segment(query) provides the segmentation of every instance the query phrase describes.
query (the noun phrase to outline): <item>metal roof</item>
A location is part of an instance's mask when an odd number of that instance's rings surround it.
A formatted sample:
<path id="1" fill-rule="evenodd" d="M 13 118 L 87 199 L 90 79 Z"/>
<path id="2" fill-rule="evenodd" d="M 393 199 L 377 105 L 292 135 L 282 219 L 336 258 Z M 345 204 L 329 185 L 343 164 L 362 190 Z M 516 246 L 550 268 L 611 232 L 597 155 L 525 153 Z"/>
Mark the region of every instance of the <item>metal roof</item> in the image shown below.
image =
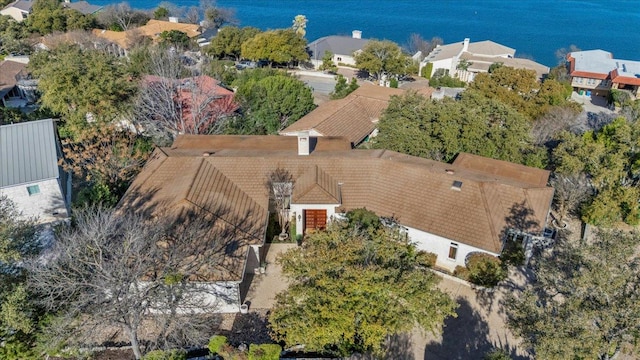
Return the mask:
<path id="1" fill-rule="evenodd" d="M 318 39 L 308 44 L 307 47 L 313 54 L 311 58 L 321 60 L 326 50 L 335 55 L 352 56 L 355 51 L 360 50 L 371 40 L 367 39 L 356 38 L 345 36 L 327 36 Z"/>
<path id="2" fill-rule="evenodd" d="M 59 177 L 58 162 L 55 131 L 52 118 L 36 121 L 0 126 L 0 188 L 5 187 Z"/>

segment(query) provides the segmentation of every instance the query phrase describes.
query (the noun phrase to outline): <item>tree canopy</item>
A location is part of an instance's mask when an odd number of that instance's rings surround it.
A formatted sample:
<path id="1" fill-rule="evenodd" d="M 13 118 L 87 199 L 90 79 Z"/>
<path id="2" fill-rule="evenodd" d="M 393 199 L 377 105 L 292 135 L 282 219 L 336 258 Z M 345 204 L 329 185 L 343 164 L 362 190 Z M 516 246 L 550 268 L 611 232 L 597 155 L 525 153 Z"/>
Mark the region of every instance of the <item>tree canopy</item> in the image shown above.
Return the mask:
<path id="1" fill-rule="evenodd" d="M 37 237 L 38 233 L 33 219 L 25 219 L 12 201 L 5 196 L 0 196 L 0 358 L 7 359 L 20 359 L 31 355 L 37 324 L 35 305 L 26 285 L 27 270 L 23 264 L 40 253 L 41 247 Z"/>
<path id="2" fill-rule="evenodd" d="M 282 71 L 267 69 L 255 69 L 244 71 L 234 83 L 237 99 L 240 103 L 243 110 L 243 117 L 233 125 L 235 133 L 254 134 L 275 134 L 308 113 L 315 108 L 312 91 L 306 84 Z"/>
<path id="3" fill-rule="evenodd" d="M 242 43 L 241 50 L 241 57 L 256 61 L 261 60 L 265 60 L 271 63 L 287 63 L 308 60 L 309 56 L 306 50 L 307 42 L 304 38 L 300 36 L 292 29 L 279 29 L 260 33 Z"/>
<path id="4" fill-rule="evenodd" d="M 408 69 L 412 63 L 411 58 L 402 52 L 401 48 L 396 43 L 386 40 L 381 41 L 377 40 L 370 40 L 361 51 L 357 52 L 354 57 L 356 62 L 356 67 L 361 70 L 365 70 L 373 75 L 379 80 L 383 74 L 396 75 L 403 75 L 408 73 Z"/>
<path id="5" fill-rule="evenodd" d="M 99 51 L 83 49 L 76 45 L 62 45 L 50 51 L 41 51 L 32 56 L 29 66 L 35 76 L 39 79 L 38 88 L 42 95 L 40 100 L 43 106 L 64 117 L 68 128 L 83 128 L 87 122 L 87 115 L 94 120 L 105 119 L 112 120 L 135 93 L 135 84 L 129 80 L 125 72 L 126 68 L 115 57 Z"/>
<path id="6" fill-rule="evenodd" d="M 242 44 L 260 33 L 259 29 L 252 27 L 246 27 L 240 28 L 233 26 L 227 26 L 220 29 L 217 35 L 212 39 L 210 44 L 207 46 L 205 51 L 211 56 L 221 59 L 227 58 L 231 58 L 238 60 L 241 58 Z"/>
<path id="7" fill-rule="evenodd" d="M 575 135 L 566 131 L 561 133 L 557 137 L 559 143 L 552 153 L 552 160 L 556 172 L 564 176 L 574 176 L 585 173 L 588 177 L 590 186 L 594 188 L 594 195 L 582 209 L 582 216 L 585 221 L 596 225 L 611 226 L 620 221 L 634 225 L 640 223 L 640 192 L 637 187 L 640 174 L 640 155 L 639 151 L 640 121 L 629 122 L 622 117 L 596 131 L 589 131 L 581 135 Z"/>
<path id="8" fill-rule="evenodd" d="M 68 30 L 76 30 L 80 29 L 85 30 L 92 28 L 94 25 L 94 20 L 91 16 L 85 15 L 76 10 L 63 7 L 59 0 L 36 0 L 33 5 L 31 13 L 26 20 L 30 29 L 42 35 L 50 34 L 55 31 L 59 31 L 64 32 Z"/>
<path id="9" fill-rule="evenodd" d="M 440 101 L 432 101 L 415 92 L 408 92 L 400 96 L 394 96 L 380 119 L 378 136 L 373 139 L 373 147 L 387 149 L 440 161 L 451 161 L 459 152 L 467 152 L 478 155 L 540 167 L 544 165 L 544 154 L 542 150 L 533 146 L 529 132 L 530 126 L 527 119 L 508 106 L 473 92 L 465 92 L 459 101 L 447 98 Z"/>
<path id="10" fill-rule="evenodd" d="M 455 316 L 455 303 L 446 295 L 436 288 L 439 278 L 426 268 L 425 253 L 418 251 L 404 235 L 374 223 L 367 222 L 370 226 L 349 226 L 345 223 L 335 223 L 325 231 L 317 232 L 308 236 L 303 247 L 289 250 L 278 258 L 284 273 L 291 281 L 288 289 L 276 296 L 276 304 L 269 317 L 275 340 L 284 342 L 286 346 L 303 345 L 307 351 L 324 352 L 342 356 L 355 352 L 367 352 L 380 353 L 387 336 L 412 330 L 416 324 L 427 331 L 437 332 L 447 316 Z"/>
<path id="11" fill-rule="evenodd" d="M 506 66 L 497 66 L 492 72 L 477 74 L 469 88 L 477 91 L 486 97 L 497 100 L 513 108 L 530 119 L 535 119 L 544 114 L 553 106 L 568 106 L 578 110 L 579 105 L 568 100 L 571 93 L 571 87 L 552 79 L 548 79 L 542 82 L 538 81 L 536 74 L 533 70 L 517 69 Z"/>
<path id="12" fill-rule="evenodd" d="M 510 327 L 525 340 L 525 344 L 535 351 L 536 358 L 553 360 L 558 359 L 611 359 L 624 348 L 629 351 L 637 343 L 640 332 L 640 258 L 638 254 L 639 234 L 635 232 L 630 234 L 619 231 L 598 232 L 594 240 L 578 244 L 564 243 L 557 245 L 552 254 L 543 257 L 535 270 L 535 282 L 526 286 L 524 293 L 510 297 L 506 304 Z"/>

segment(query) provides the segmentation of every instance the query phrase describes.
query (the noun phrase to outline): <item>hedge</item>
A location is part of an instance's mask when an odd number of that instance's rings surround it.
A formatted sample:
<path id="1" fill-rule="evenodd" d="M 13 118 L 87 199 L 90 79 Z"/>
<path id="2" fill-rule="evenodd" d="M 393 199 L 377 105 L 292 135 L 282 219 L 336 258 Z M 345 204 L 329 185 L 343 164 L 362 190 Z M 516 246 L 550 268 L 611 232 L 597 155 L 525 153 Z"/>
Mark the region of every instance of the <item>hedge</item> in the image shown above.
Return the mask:
<path id="1" fill-rule="evenodd" d="M 280 345 L 276 344 L 252 344 L 249 348 L 248 360 L 279 360 L 282 349 Z"/>

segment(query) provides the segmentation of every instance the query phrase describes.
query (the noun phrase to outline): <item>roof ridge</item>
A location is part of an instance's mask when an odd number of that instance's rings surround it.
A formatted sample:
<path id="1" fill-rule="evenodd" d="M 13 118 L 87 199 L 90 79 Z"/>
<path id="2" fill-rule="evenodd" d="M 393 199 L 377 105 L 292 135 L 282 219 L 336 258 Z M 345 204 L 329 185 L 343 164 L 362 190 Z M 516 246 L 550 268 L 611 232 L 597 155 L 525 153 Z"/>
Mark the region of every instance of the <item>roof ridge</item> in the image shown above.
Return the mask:
<path id="1" fill-rule="evenodd" d="M 491 233 L 492 242 L 494 246 L 494 249 L 499 249 L 498 252 L 502 251 L 502 247 L 500 243 L 500 237 L 497 231 L 496 226 L 492 218 L 492 213 L 488 203 L 488 200 L 485 191 L 485 182 L 481 181 L 478 185 L 480 192 L 481 197 L 487 218 L 489 224 L 490 224 L 489 228 Z"/>

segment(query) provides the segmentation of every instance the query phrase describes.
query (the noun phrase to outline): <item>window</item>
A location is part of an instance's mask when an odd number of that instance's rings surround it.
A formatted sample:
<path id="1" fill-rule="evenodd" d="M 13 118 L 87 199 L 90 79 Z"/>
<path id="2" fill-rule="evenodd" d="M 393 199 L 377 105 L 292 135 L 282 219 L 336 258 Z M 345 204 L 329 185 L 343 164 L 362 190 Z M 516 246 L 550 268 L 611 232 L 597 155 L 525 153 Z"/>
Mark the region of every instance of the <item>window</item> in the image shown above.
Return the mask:
<path id="1" fill-rule="evenodd" d="M 455 243 L 451 243 L 450 245 L 448 258 L 452 260 L 455 260 L 457 256 L 458 246 L 459 245 Z"/>
<path id="2" fill-rule="evenodd" d="M 342 58 L 341 57 L 337 57 L 337 61 L 340 61 L 338 62 L 342 61 Z"/>
<path id="3" fill-rule="evenodd" d="M 39 185 L 31 185 L 33 186 L 28 186 L 27 189 L 29 196 L 32 196 L 40 193 Z"/>
<path id="4" fill-rule="evenodd" d="M 453 190 L 460 191 L 463 184 L 461 181 L 456 180 L 454 181 L 453 181 L 451 189 Z"/>

